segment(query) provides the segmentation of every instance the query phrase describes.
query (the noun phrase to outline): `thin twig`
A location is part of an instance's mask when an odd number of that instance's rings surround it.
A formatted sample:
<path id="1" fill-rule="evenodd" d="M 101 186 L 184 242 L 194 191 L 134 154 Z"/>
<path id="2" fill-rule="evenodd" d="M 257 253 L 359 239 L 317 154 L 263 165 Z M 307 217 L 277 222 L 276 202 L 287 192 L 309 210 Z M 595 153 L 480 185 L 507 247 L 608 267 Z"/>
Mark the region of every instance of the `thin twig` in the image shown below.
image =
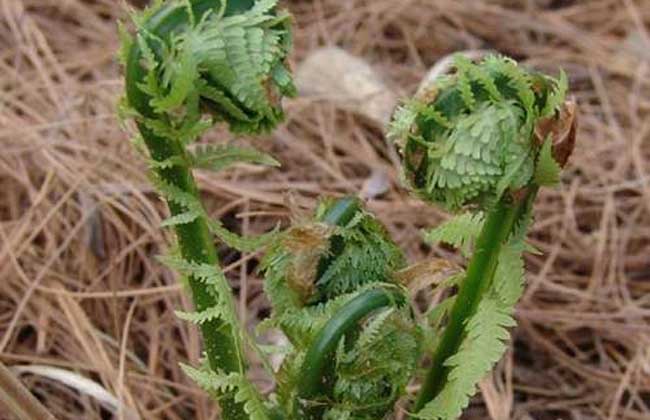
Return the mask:
<path id="1" fill-rule="evenodd" d="M 46 409 L 4 364 L 0 361 L 0 400 L 10 409 L 8 410 L 21 420 L 55 420 L 54 416 Z"/>

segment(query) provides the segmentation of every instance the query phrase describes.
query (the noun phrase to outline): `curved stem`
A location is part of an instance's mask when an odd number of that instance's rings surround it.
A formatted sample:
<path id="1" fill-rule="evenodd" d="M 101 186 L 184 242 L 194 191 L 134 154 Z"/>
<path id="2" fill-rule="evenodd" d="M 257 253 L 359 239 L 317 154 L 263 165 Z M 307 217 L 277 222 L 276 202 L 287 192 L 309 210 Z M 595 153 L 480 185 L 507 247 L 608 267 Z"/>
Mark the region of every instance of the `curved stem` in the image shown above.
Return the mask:
<path id="1" fill-rule="evenodd" d="M 204 342 L 204 346 L 210 368 L 215 371 L 245 373 L 244 358 L 238 344 L 239 331 L 232 326 L 218 319 L 212 319 L 200 325 Z M 193 222 L 176 225 L 175 230 L 182 257 L 190 262 L 213 265 L 218 265 L 218 259 L 213 240 L 204 217 L 197 217 Z M 141 64 L 142 53 L 138 45 L 134 44 L 130 52 L 126 68 L 126 88 L 129 104 L 146 118 L 165 118 L 153 112 L 149 104 L 149 98 L 139 87 L 146 73 Z M 187 24 L 189 17 L 186 8 L 170 3 L 169 7 L 163 8 L 149 19 L 144 29 L 164 39 L 174 32 L 181 30 Z M 153 161 L 163 162 L 173 158 L 184 157 L 186 152 L 183 144 L 179 141 L 158 136 L 142 124 L 137 124 Z M 190 168 L 184 165 L 177 165 L 170 167 L 159 168 L 155 171 L 161 180 L 199 199 L 198 189 Z M 245 420 L 249 418 L 245 411 L 242 403 L 236 402 L 233 391 L 215 396 L 219 401 L 222 412 L 222 418 L 229 420 Z M 216 305 L 216 300 L 204 283 L 190 275 L 189 282 L 196 310 L 201 311 Z M 195 15 L 200 16 L 210 9 L 217 10 L 221 2 L 217 0 L 194 0 L 192 3 Z M 179 203 L 167 201 L 172 217 L 190 210 Z M 225 289 L 230 289 L 229 285 L 225 285 Z"/>
<path id="2" fill-rule="evenodd" d="M 214 370 L 235 371 L 243 371 L 242 357 L 237 348 L 234 337 L 239 331 L 231 331 L 221 322 L 216 319 L 202 323 L 201 328 L 205 342 L 205 349 L 211 366 Z M 197 217 L 194 221 L 183 224 L 175 225 L 175 231 L 183 258 L 189 261 L 214 265 L 218 264 L 218 259 L 212 237 L 209 231 L 207 221 L 202 217 Z M 139 129 L 150 152 L 152 159 L 156 161 L 163 161 L 176 156 L 183 156 L 185 152 L 183 146 L 178 142 L 172 142 L 157 136 L 145 127 L 139 124 Z M 164 181 L 198 198 L 199 195 L 195 180 L 189 168 L 179 165 L 173 167 L 156 170 L 157 175 Z M 191 276 L 189 282 L 197 312 L 216 305 L 215 299 L 204 284 Z M 171 216 L 187 212 L 189 208 L 172 201 L 167 201 Z"/>
<path id="3" fill-rule="evenodd" d="M 474 252 L 468 265 L 467 272 L 464 280 L 461 284 L 454 304 L 450 312 L 447 325 L 432 358 L 432 364 L 423 383 L 414 407 L 414 411 L 418 412 L 430 401 L 436 397 L 446 382 L 449 370 L 444 364 L 447 359 L 457 352 L 463 339 L 465 326 L 470 317 L 475 313 L 484 293 L 489 287 L 492 281 L 496 270 L 499 254 L 503 245 L 507 240 L 513 230 L 515 222 L 530 202 L 529 195 L 537 190 L 528 193 L 525 198 L 520 200 L 516 203 L 507 202 L 504 198 L 488 213 L 480 234 L 477 239 Z"/>
<path id="4" fill-rule="evenodd" d="M 327 323 L 321 330 L 308 350 L 301 369 L 302 374 L 299 386 L 299 397 L 307 404 L 301 404 L 301 412 L 299 418 L 304 419 L 320 419 L 322 415 L 323 405 L 313 401 L 317 396 L 326 395 L 330 384 L 326 383 L 326 369 L 334 363 L 334 353 L 339 342 L 343 336 L 357 328 L 358 322 L 376 310 L 393 304 L 397 301 L 403 301 L 404 297 L 397 292 L 384 290 L 382 287 L 365 291 L 347 303 Z"/>
<path id="5" fill-rule="evenodd" d="M 201 324 L 200 327 L 204 342 L 204 347 L 210 368 L 216 371 L 245 373 L 244 358 L 239 349 L 237 336 L 241 333 L 219 319 L 212 319 Z M 174 226 L 182 257 L 190 262 L 218 265 L 218 259 L 213 240 L 209 232 L 207 221 L 201 216 L 191 222 Z M 153 159 L 157 161 L 163 161 L 175 156 L 183 156 L 184 148 L 180 143 L 158 137 L 141 124 L 139 129 Z M 198 189 L 191 171 L 187 167 L 176 166 L 155 171 L 161 179 L 198 198 Z M 199 312 L 216 305 L 216 299 L 211 294 L 207 286 L 194 276 L 190 276 L 188 280 L 192 294 L 195 307 Z M 218 396 L 223 418 L 230 420 L 249 419 L 241 404 L 236 402 L 232 393 Z M 184 213 L 190 210 L 177 203 L 167 201 L 171 216 Z"/>

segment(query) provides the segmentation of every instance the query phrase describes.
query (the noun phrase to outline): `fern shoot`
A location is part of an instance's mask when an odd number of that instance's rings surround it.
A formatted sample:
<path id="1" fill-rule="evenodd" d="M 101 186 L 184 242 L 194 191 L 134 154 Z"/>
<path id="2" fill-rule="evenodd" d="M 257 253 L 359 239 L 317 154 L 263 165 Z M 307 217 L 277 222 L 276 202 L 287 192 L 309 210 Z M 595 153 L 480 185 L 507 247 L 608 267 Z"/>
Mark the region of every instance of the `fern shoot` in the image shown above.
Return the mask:
<path id="1" fill-rule="evenodd" d="M 289 419 L 333 419 L 344 418 L 367 420 L 382 418 L 404 394 L 407 384 L 415 371 L 420 352 L 421 332 L 411 313 L 405 291 L 396 279 L 395 273 L 405 265 L 404 256 L 375 218 L 364 210 L 356 198 L 344 198 L 336 201 L 325 200 L 317 210 L 314 219 L 296 225 L 279 236 L 264 260 L 265 289 L 273 307 L 272 316 L 264 325 L 281 329 L 291 344 L 276 378 L 278 385 L 278 399 Z"/>
<path id="2" fill-rule="evenodd" d="M 470 257 L 465 274 L 447 316 L 448 320 L 433 352 L 431 364 L 413 409 L 413 418 L 451 420 L 459 416 L 476 390 L 476 384 L 500 358 L 509 335 L 506 328 L 515 325 L 511 314 L 523 287 L 523 243 L 531 215 L 532 204 L 540 186 L 558 183 L 560 169 L 572 151 L 575 134 L 574 105 L 565 98 L 568 87 L 566 76 L 562 73 L 559 79 L 527 71 L 505 56 L 489 56 L 479 63 L 474 63 L 462 56 L 456 56 L 454 74 L 440 78 L 396 112 L 389 135 L 399 146 L 403 159 L 404 179 L 417 196 L 454 212 L 465 212 L 425 236 L 432 242 L 442 241 L 461 248 Z"/>
<path id="3" fill-rule="evenodd" d="M 125 68 L 126 90 L 122 114 L 134 120 L 150 159 L 152 181 L 168 205 L 171 215 L 162 225 L 175 229 L 178 250 L 160 260 L 187 278 L 196 311 L 177 315 L 201 328 L 206 357 L 201 367 L 182 366 L 185 373 L 216 398 L 225 420 L 306 420 L 333 419 L 374 420 L 388 417 L 414 377 L 427 343 L 432 342 L 431 363 L 411 412 L 412 419 L 453 420 L 463 412 L 481 379 L 502 356 L 512 325 L 514 307 L 523 290 L 525 238 L 538 188 L 557 184 L 575 141 L 575 105 L 566 99 L 568 84 L 563 72 L 558 79 L 525 70 L 507 57 L 489 56 L 478 64 L 457 56 L 455 74 L 440 78 L 397 110 L 388 136 L 396 142 L 403 158 L 403 176 L 410 189 L 421 198 L 457 214 L 451 220 L 425 234 L 425 241 L 446 243 L 459 249 L 468 260 L 466 271 L 455 275 L 442 286 L 457 286 L 457 291 L 422 320 L 416 319 L 403 278 L 427 266 L 407 267 L 406 257 L 381 224 L 356 198 L 322 200 L 312 219 L 300 221 L 284 231 L 275 231 L 254 238 L 240 237 L 206 215 L 193 174 L 194 169 L 221 171 L 239 162 L 279 166 L 273 158 L 254 149 L 229 145 L 195 145 L 197 138 L 220 122 L 234 133 L 258 134 L 273 129 L 283 118 L 281 98 L 296 93 L 285 61 L 291 46 L 290 16 L 277 9 L 277 0 L 159 0 L 142 12 L 133 14 L 136 36 L 124 33 L 121 57 Z M 246 377 L 245 345 L 251 343 L 238 321 L 229 284 L 219 266 L 213 235 L 229 246 L 247 252 L 267 247 L 262 264 L 265 292 L 272 305 L 272 314 L 258 328 L 278 328 L 289 340 L 284 349 L 272 349 L 284 358 L 275 376 L 276 390 L 267 401 Z"/>
<path id="4" fill-rule="evenodd" d="M 269 130 L 282 120 L 280 97 L 293 94 L 294 90 L 285 62 L 291 43 L 288 15 L 276 9 L 277 0 L 157 0 L 146 11 L 131 13 L 137 30 L 134 37 L 124 33 L 121 57 L 125 69 L 126 91 L 122 112 L 134 120 L 149 154 L 153 180 L 159 192 L 167 201 L 171 216 L 163 225 L 175 228 L 179 253 L 162 260 L 188 278 L 196 313 L 178 313 L 181 318 L 197 324 L 201 329 L 207 363 L 201 370 L 186 367 L 185 371 L 219 400 L 223 419 L 268 419 L 267 409 L 246 377 L 242 331 L 238 323 L 229 285 L 219 267 L 212 234 L 219 236 L 228 244 L 246 248 L 258 246 L 263 241 L 239 237 L 208 218 L 202 205 L 192 172 L 194 168 L 220 170 L 236 162 L 249 162 L 276 165 L 275 160 L 257 151 L 229 146 L 190 147 L 213 124 L 224 122 L 232 132 L 256 134 Z"/>

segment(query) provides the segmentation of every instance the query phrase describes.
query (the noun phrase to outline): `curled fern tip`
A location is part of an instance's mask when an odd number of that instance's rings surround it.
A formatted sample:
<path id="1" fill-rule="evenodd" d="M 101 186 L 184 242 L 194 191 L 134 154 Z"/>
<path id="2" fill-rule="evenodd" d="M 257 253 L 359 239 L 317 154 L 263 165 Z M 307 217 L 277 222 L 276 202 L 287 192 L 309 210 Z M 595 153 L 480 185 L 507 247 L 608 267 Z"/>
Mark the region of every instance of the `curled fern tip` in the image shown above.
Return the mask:
<path id="1" fill-rule="evenodd" d="M 511 59 L 501 56 L 489 56 L 479 63 L 474 63 L 460 55 L 455 58 L 455 73 L 439 79 L 396 112 L 389 134 L 400 147 L 404 160 L 404 177 L 409 185 L 420 197 L 453 210 L 472 204 L 483 209 L 500 200 L 505 193 L 513 192 L 530 184 L 534 179 L 538 154 L 547 135 L 553 136 L 554 156 L 562 165 L 571 153 L 575 131 L 575 107 L 566 101 L 567 82 L 563 72 L 558 79 L 527 71 Z"/>

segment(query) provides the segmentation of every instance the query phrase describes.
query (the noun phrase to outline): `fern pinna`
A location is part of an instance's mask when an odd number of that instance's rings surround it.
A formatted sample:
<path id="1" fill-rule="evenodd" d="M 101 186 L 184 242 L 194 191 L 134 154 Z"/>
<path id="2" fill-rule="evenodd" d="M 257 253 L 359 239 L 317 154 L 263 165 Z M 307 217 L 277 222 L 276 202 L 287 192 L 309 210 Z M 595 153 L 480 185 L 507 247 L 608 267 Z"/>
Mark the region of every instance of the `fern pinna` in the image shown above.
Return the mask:
<path id="1" fill-rule="evenodd" d="M 216 123 L 225 122 L 232 132 L 256 134 L 271 129 L 282 119 L 281 96 L 294 94 L 294 89 L 285 61 L 291 42 L 288 14 L 276 10 L 276 0 L 170 0 L 156 2 L 143 12 L 132 14 L 137 33 L 134 38 L 123 32 L 122 60 L 126 75 L 126 97 L 122 107 L 124 115 L 134 118 L 140 133 L 140 141 L 148 149 L 154 182 L 169 205 L 171 216 L 164 224 L 175 228 L 179 251 L 163 260 L 186 277 L 193 295 L 196 313 L 178 313 L 183 318 L 198 324 L 202 332 L 207 359 L 205 366 L 198 368 L 185 367 L 186 372 L 218 398 L 224 419 L 264 419 L 268 417 L 267 409 L 246 377 L 242 331 L 236 318 L 230 288 L 218 264 L 212 233 L 233 247 L 247 249 L 261 245 L 268 237 L 251 239 L 238 237 L 207 217 L 200 200 L 192 168 L 219 170 L 239 161 L 276 165 L 275 160 L 255 150 L 225 145 L 193 148 L 192 143 Z"/>
<path id="2" fill-rule="evenodd" d="M 447 314 L 447 321 L 436 344 L 431 363 L 412 411 L 414 419 L 456 419 L 467 405 L 477 383 L 501 357 L 509 334 L 507 328 L 514 325 L 513 308 L 522 292 L 524 269 L 522 255 L 526 230 L 531 220 L 531 208 L 539 187 L 558 183 L 560 169 L 572 151 L 575 135 L 574 104 L 565 98 L 568 86 L 563 72 L 558 79 L 526 71 L 509 58 L 493 55 L 476 64 L 461 56 L 456 57 L 454 74 L 440 78 L 397 110 L 389 135 L 397 142 L 402 154 L 405 181 L 419 197 L 461 214 L 424 235 L 431 242 L 446 242 L 471 252 L 466 271 Z"/>

